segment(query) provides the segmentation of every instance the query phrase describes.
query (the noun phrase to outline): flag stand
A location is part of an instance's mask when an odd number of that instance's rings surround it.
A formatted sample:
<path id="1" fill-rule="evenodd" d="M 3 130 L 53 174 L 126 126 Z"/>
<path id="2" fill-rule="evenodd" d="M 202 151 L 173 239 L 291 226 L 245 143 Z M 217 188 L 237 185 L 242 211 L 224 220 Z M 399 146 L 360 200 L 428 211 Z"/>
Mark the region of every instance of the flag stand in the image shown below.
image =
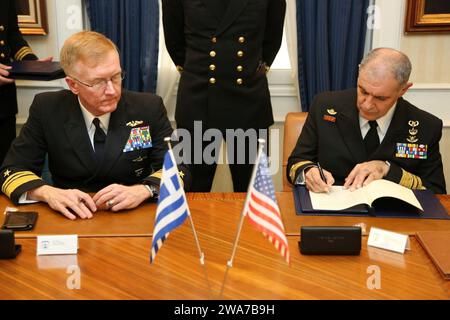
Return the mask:
<path id="1" fill-rule="evenodd" d="M 260 158 L 263 151 L 264 145 L 266 141 L 263 139 L 258 139 L 259 144 L 259 148 L 252 174 L 247 191 L 247 194 L 243 209 L 241 213 L 241 216 L 235 240 L 233 247 L 232 254 L 230 260 L 228 260 L 227 265 L 229 268 L 233 267 L 233 263 L 235 255 L 237 248 L 238 240 L 239 242 L 241 232 L 243 225 L 244 220 L 246 213 L 250 195 L 250 189 L 254 182 Z"/>
<path id="2" fill-rule="evenodd" d="M 196 230 L 193 221 L 190 211 L 189 206 L 187 206 L 188 214 L 191 226 L 194 236 L 199 255 L 200 259 L 200 264 L 203 265 L 205 264 L 204 258 L 204 254 L 201 250 Z M 171 138 L 167 136 L 164 140 L 168 145 L 169 150 L 171 151 L 173 156 L 173 152 L 171 144 Z M 187 200 L 184 191 L 183 194 L 184 200 L 187 204 Z M 175 159 L 172 159 L 177 167 Z M 178 180 L 180 183 L 180 178 L 178 174 Z"/>

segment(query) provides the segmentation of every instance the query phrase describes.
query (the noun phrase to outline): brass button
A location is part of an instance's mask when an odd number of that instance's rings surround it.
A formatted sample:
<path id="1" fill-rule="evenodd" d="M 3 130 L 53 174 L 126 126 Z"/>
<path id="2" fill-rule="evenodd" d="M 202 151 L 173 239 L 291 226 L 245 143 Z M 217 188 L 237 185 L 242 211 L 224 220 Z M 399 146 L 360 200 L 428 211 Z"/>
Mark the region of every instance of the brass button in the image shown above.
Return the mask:
<path id="1" fill-rule="evenodd" d="M 242 72 L 243 71 L 243 67 L 240 65 L 238 66 L 236 67 L 238 68 L 236 68 L 238 72 Z"/>
<path id="2" fill-rule="evenodd" d="M 237 52 L 237 56 L 239 57 L 243 57 L 244 53 L 244 52 L 240 50 L 240 51 Z"/>
<path id="3" fill-rule="evenodd" d="M 216 67 L 214 64 L 212 64 L 209 66 L 209 70 L 211 71 L 215 71 Z"/>
<path id="4" fill-rule="evenodd" d="M 1 46 L 4 46 L 5 44 L 4 40 L 1 40 L 0 43 Z"/>
<path id="5" fill-rule="evenodd" d="M 215 84 L 216 83 L 216 79 L 214 78 L 210 78 L 209 81 L 210 84 Z"/>
<path id="6" fill-rule="evenodd" d="M 3 53 L 1 53 L 0 56 L 1 58 L 5 58 L 5 54 Z"/>
<path id="7" fill-rule="evenodd" d="M 214 51 L 210 51 L 210 57 L 215 57 L 216 56 L 216 52 Z"/>
<path id="8" fill-rule="evenodd" d="M 4 31 L 5 29 L 3 25 L 0 25 L 0 31 Z"/>
<path id="9" fill-rule="evenodd" d="M 242 85 L 243 84 L 243 80 L 240 78 L 239 77 L 236 81 L 236 82 L 238 85 Z"/>
<path id="10" fill-rule="evenodd" d="M 217 43 L 217 37 L 214 37 L 211 39 L 212 43 Z"/>
<path id="11" fill-rule="evenodd" d="M 238 38 L 238 42 L 242 44 L 243 43 L 245 42 L 245 37 L 242 36 Z"/>

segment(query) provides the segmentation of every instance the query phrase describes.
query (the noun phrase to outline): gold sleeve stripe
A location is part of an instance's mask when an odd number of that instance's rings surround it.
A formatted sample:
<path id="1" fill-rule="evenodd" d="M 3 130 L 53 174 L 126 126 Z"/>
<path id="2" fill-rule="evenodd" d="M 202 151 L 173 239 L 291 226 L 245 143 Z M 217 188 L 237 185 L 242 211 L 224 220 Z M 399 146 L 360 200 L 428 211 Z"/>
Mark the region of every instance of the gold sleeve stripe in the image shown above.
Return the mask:
<path id="1" fill-rule="evenodd" d="M 9 197 L 11 197 L 11 194 L 19 187 L 26 183 L 37 180 L 42 180 L 32 172 L 30 171 L 23 171 L 14 174 L 9 177 L 4 183 L 2 187 L 2 192 L 5 194 Z"/>
<path id="2" fill-rule="evenodd" d="M 162 169 L 150 175 L 150 177 L 153 177 L 158 179 L 162 179 Z M 184 187 L 184 182 L 182 178 L 182 173 L 180 170 L 179 177 L 180 175 L 180 180 L 183 187 Z"/>
<path id="3" fill-rule="evenodd" d="M 292 182 L 294 182 L 296 174 L 297 169 L 305 165 L 310 164 L 315 164 L 311 161 L 301 161 L 303 162 L 299 162 L 293 165 L 290 170 L 289 177 L 290 177 Z"/>
<path id="4" fill-rule="evenodd" d="M 418 189 L 422 190 L 427 189 L 423 186 L 421 178 L 406 171 L 402 169 L 402 177 L 400 181 L 400 185 L 410 189 Z"/>
<path id="5" fill-rule="evenodd" d="M 22 60 L 26 55 L 31 54 L 33 53 L 30 47 L 26 46 L 24 47 L 23 47 L 15 54 L 14 59 L 17 60 Z"/>
<path id="6" fill-rule="evenodd" d="M 150 175 L 150 177 L 154 177 L 160 179 L 162 179 L 162 169 L 158 171 L 157 171 Z"/>

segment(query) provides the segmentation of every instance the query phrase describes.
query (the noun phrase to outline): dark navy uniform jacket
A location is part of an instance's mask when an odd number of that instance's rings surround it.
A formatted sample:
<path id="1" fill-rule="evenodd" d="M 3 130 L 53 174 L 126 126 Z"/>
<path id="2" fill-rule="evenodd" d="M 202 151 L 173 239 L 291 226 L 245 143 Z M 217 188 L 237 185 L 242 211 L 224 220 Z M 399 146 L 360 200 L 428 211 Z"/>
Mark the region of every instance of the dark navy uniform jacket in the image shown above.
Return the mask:
<path id="1" fill-rule="evenodd" d="M 163 0 L 163 20 L 166 46 L 171 57 L 181 73 L 177 99 L 176 116 L 177 126 L 192 129 L 194 121 L 203 121 L 203 127 L 224 129 L 229 128 L 266 128 L 274 123 L 266 73 L 273 61 L 281 45 L 286 4 L 284 0 L 226 0 L 187 0 Z"/>
<path id="2" fill-rule="evenodd" d="M 48 153 L 49 167 L 55 187 L 66 189 L 75 188 L 87 192 L 95 192 L 113 183 L 128 185 L 141 183 L 159 185 L 163 160 L 168 147 L 163 138 L 172 136 L 172 129 L 161 98 L 152 94 L 123 91 L 116 110 L 111 115 L 104 150 L 104 157 L 100 164 L 95 160 L 95 155 L 77 97 L 68 90 L 44 93 L 36 96 L 31 106 L 28 120 L 17 139 L 13 142 L 0 171 L 0 181 L 3 192 L 16 203 L 23 193 L 46 184 L 40 177 L 46 153 Z M 152 147 L 126 149 L 127 145 L 139 130 L 150 134 Z M 183 171 L 182 177 L 188 187 L 189 173 L 186 169 L 178 168 Z"/>
<path id="3" fill-rule="evenodd" d="M 430 189 L 436 193 L 445 194 L 446 188 L 441 155 L 439 149 L 439 142 L 441 138 L 443 125 L 442 121 L 433 115 L 414 106 L 402 98 L 397 101 L 396 109 L 385 137 L 376 151 L 370 157 L 366 153 L 359 123 L 359 115 L 356 102 L 357 98 L 356 89 L 342 91 L 321 93 L 316 96 L 311 106 L 309 114 L 298 141 L 288 161 L 287 174 L 289 180 L 294 183 L 298 175 L 307 166 L 319 162 L 322 167 L 332 173 L 336 181 L 335 185 L 343 185 L 345 179 L 354 167 L 360 163 L 373 160 L 390 161 L 390 169 L 385 179 L 395 182 L 412 189 Z"/>

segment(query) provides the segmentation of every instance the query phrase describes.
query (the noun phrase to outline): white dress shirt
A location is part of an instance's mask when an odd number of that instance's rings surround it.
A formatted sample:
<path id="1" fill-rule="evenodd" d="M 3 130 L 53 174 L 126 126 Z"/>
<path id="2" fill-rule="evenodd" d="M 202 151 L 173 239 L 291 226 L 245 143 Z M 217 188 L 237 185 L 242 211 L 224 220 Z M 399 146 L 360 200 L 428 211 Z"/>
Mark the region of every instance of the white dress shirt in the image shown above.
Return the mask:
<path id="1" fill-rule="evenodd" d="M 94 142 L 93 140 L 96 128 L 92 121 L 96 118 L 99 118 L 100 124 L 101 129 L 105 132 L 105 136 L 107 134 L 109 125 L 110 118 L 111 114 L 109 113 L 97 117 L 91 114 L 83 105 L 79 99 L 78 99 L 83 116 L 90 140 L 93 149 L 95 152 L 94 146 Z"/>
<path id="2" fill-rule="evenodd" d="M 377 132 L 379 137 L 380 145 L 383 140 L 386 134 L 392 120 L 396 107 L 396 102 L 392 108 L 382 117 L 376 120 L 378 126 L 377 127 Z M 365 119 L 359 115 L 359 120 L 361 133 L 363 138 L 364 139 L 370 128 L 369 121 L 370 120 Z"/>

